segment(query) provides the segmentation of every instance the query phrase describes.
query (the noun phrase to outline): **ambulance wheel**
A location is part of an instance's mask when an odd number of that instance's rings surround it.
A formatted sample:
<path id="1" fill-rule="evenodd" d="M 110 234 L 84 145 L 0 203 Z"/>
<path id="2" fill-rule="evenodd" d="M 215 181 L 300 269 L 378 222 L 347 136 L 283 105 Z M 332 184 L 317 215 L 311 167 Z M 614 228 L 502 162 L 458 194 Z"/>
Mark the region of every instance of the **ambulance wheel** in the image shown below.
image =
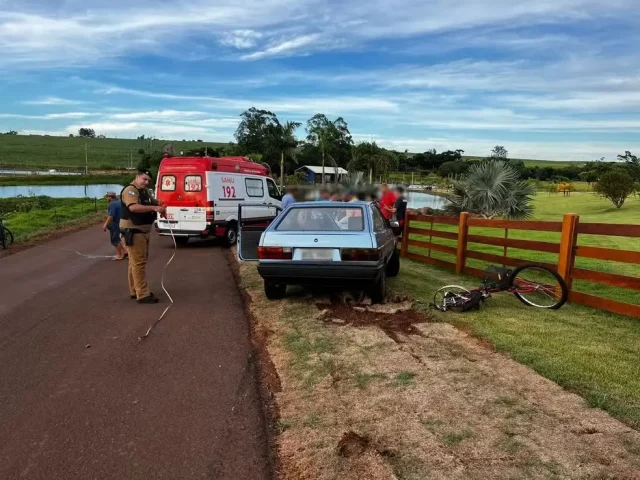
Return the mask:
<path id="1" fill-rule="evenodd" d="M 182 246 L 183 246 L 187 245 L 189 241 L 189 237 L 187 236 L 178 236 L 180 237 L 175 237 L 176 244 Z"/>
<path id="2" fill-rule="evenodd" d="M 272 300 L 279 300 L 284 298 L 286 294 L 286 284 L 280 284 L 270 281 L 264 280 L 264 289 L 267 299 Z"/>
<path id="3" fill-rule="evenodd" d="M 228 246 L 232 246 L 236 244 L 237 240 L 237 226 L 234 222 L 230 223 L 228 228 L 225 234 L 225 244 Z"/>

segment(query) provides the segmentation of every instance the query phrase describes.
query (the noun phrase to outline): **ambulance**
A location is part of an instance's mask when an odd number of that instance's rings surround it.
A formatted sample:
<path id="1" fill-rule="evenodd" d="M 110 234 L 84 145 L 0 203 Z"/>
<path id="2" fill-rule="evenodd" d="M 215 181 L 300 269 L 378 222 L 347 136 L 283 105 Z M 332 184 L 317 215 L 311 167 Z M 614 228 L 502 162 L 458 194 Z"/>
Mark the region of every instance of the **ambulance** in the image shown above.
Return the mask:
<path id="1" fill-rule="evenodd" d="M 155 189 L 156 198 L 167 206 L 165 217 L 159 217 L 156 222 L 156 231 L 161 235 L 173 235 L 178 243 L 185 244 L 192 238 L 202 238 L 215 237 L 223 238 L 227 245 L 236 244 L 238 227 L 238 204 L 249 203 L 253 205 L 280 207 L 282 195 L 275 182 L 269 175 L 266 167 L 244 157 L 164 157 L 160 164 Z M 246 212 L 247 217 L 259 217 L 265 213 L 265 208 L 249 208 Z"/>

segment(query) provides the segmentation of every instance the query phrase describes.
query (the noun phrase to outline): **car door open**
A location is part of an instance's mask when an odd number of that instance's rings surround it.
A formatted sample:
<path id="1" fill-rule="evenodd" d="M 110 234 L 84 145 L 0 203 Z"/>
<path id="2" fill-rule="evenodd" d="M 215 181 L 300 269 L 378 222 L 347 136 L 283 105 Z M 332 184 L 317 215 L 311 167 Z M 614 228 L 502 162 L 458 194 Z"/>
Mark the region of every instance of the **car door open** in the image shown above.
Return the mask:
<path id="1" fill-rule="evenodd" d="M 262 234 L 283 209 L 278 206 L 253 203 L 241 203 L 238 207 L 238 248 L 237 246 L 238 257 L 240 261 L 258 261 L 258 247 Z"/>

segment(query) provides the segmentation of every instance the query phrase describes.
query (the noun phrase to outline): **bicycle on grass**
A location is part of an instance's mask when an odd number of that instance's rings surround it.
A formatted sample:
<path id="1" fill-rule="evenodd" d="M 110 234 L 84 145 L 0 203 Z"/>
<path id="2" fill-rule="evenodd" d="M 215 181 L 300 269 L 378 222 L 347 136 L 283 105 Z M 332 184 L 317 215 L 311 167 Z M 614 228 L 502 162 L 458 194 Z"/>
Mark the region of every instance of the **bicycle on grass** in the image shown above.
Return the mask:
<path id="1" fill-rule="evenodd" d="M 4 250 L 14 241 L 14 237 L 12 232 L 4 225 L 4 217 L 0 216 L 0 245 Z"/>
<path id="2" fill-rule="evenodd" d="M 496 293 L 503 292 L 511 293 L 523 303 L 528 306 L 549 309 L 558 309 L 566 303 L 568 296 L 568 288 L 566 283 L 558 273 L 546 266 L 537 264 L 524 264 L 512 270 L 491 265 L 486 270 L 480 287 L 471 290 L 455 285 L 444 286 L 435 292 L 431 307 L 443 311 L 451 310 L 456 311 L 466 311 L 479 308 L 482 302 Z"/>

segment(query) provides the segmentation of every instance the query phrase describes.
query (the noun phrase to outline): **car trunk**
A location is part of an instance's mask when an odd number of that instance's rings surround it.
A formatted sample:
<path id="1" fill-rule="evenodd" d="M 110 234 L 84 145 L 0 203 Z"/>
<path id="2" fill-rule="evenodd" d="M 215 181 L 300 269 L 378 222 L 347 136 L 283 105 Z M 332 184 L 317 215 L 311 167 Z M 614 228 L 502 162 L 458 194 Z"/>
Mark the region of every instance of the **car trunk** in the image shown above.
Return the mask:
<path id="1" fill-rule="evenodd" d="M 349 248 L 373 248 L 373 242 L 370 235 L 363 235 L 363 232 L 353 232 L 337 231 L 335 232 L 270 232 L 264 242 L 263 246 L 280 246 L 293 248 L 293 260 L 308 261 L 319 260 L 327 260 L 340 261 L 340 249 Z M 363 244 L 363 239 L 366 239 Z"/>

